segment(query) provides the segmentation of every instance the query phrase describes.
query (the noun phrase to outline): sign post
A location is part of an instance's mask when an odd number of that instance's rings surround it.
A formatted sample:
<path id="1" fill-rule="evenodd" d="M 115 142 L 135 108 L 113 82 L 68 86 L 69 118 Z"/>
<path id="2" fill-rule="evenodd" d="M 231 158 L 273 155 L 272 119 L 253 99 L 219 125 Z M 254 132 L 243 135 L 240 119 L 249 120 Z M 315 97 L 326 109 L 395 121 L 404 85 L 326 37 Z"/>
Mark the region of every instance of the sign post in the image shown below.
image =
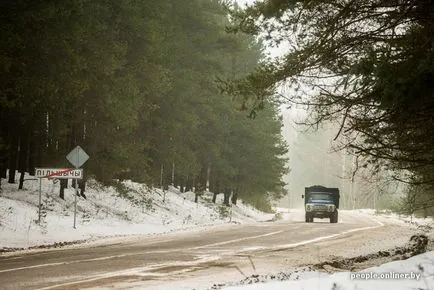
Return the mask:
<path id="1" fill-rule="evenodd" d="M 38 215 L 38 223 L 40 226 L 41 220 L 41 214 L 42 198 L 42 178 L 39 178 L 39 198 Z"/>
<path id="2" fill-rule="evenodd" d="M 79 146 L 76 146 L 66 157 L 67 160 L 77 169 L 83 165 L 89 158 L 88 154 Z M 75 230 L 76 226 L 77 204 L 78 185 L 78 181 L 75 182 L 75 186 L 74 213 L 74 223 L 73 227 Z"/>
<path id="3" fill-rule="evenodd" d="M 75 186 L 74 203 L 74 217 L 73 228 L 76 229 L 76 224 L 77 208 L 77 203 L 78 187 L 78 181 L 75 182 Z"/>

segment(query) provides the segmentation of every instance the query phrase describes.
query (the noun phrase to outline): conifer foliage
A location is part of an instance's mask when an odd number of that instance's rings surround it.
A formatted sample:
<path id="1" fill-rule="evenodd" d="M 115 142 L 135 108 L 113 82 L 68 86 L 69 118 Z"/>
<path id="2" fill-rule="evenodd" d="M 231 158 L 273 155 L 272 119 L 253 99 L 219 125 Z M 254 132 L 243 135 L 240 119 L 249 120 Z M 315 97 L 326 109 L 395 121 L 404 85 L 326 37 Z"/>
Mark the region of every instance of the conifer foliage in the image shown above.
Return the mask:
<path id="1" fill-rule="evenodd" d="M 285 157 L 286 147 L 280 136 L 281 123 L 276 106 L 270 104 L 262 115 L 254 120 L 248 119 L 232 96 L 222 95 L 216 81 L 220 78 L 246 76 L 262 58 L 262 47 L 252 36 L 227 34 L 226 29 L 229 19 L 221 3 L 215 0 L 169 0 L 155 1 L 101 0 L 85 1 L 17 0 L 0 2 L 0 73 L 0 177 L 16 183 L 15 171 L 32 173 L 35 167 L 68 167 L 65 155 L 77 145 L 82 146 L 91 157 L 84 167 L 86 175 L 107 182 L 116 179 L 131 179 L 157 186 L 173 184 L 184 189 L 205 189 L 206 184 L 217 193 L 230 192 L 234 197 L 245 195 L 281 195 L 283 188 L 280 180 L 285 171 Z"/>
<path id="2" fill-rule="evenodd" d="M 310 1 L 290 0 L 268 0 L 256 2 L 244 9 L 229 6 L 233 20 L 232 31 L 242 31 L 252 35 L 261 35 L 272 45 L 287 47 L 285 56 L 265 62 L 245 78 L 228 84 L 227 90 L 236 95 L 242 95 L 254 111 L 275 92 L 276 87 L 283 85 L 288 86 L 284 101 L 290 104 L 303 104 L 311 109 L 312 114 L 307 123 L 316 125 L 324 121 L 337 120 L 340 127 L 337 135 L 343 135 L 344 146 L 357 156 L 366 157 L 363 166 L 387 167 L 401 173 L 396 178 L 415 185 L 424 184 L 434 187 L 434 140 L 433 136 L 434 92 L 434 0 L 399 0 L 395 1 L 375 0 L 356 1 L 352 0 L 314 0 Z"/>

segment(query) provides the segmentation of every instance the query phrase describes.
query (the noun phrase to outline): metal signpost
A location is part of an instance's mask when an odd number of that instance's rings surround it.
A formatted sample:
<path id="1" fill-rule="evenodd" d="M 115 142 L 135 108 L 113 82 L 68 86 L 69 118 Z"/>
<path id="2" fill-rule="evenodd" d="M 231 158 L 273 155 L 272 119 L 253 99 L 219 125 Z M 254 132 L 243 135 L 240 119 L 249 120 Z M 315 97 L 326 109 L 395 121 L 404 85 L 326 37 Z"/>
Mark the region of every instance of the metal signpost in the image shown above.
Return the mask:
<path id="1" fill-rule="evenodd" d="M 76 146 L 66 157 L 67 160 L 77 169 L 83 165 L 89 158 L 88 154 L 79 146 Z M 76 228 L 76 224 L 77 204 L 78 184 L 78 182 L 75 182 L 75 189 L 74 210 L 74 224 L 73 228 L 75 229 Z"/>

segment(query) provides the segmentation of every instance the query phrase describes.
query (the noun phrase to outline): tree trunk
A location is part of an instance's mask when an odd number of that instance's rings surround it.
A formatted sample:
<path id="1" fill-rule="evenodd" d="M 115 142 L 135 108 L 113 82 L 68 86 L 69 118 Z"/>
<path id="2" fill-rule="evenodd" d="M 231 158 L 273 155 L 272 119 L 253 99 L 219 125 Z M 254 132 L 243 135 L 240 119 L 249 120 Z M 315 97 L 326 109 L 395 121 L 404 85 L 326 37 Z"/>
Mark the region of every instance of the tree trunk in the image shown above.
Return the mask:
<path id="1" fill-rule="evenodd" d="M 6 151 L 1 151 L 0 149 L 0 178 L 6 178 L 7 176 L 7 153 L 4 152 Z"/>
<path id="2" fill-rule="evenodd" d="M 209 164 L 207 168 L 206 177 L 206 191 L 208 191 L 209 193 L 210 189 L 210 177 L 211 169 L 211 165 Z"/>
<path id="3" fill-rule="evenodd" d="M 170 180 L 170 176 L 165 173 L 163 179 L 163 190 L 168 190 L 169 188 Z"/>
<path id="4" fill-rule="evenodd" d="M 19 154 L 18 169 L 20 173 L 19 185 L 18 189 L 20 190 L 23 189 L 23 185 L 25 174 L 27 170 L 28 158 L 28 134 L 26 131 L 27 128 L 24 128 L 21 135 L 19 145 Z"/>
<path id="5" fill-rule="evenodd" d="M 164 184 L 163 180 L 164 172 L 163 164 L 161 164 L 160 173 L 160 189 L 162 190 L 164 189 L 163 182 Z"/>
<path id="6" fill-rule="evenodd" d="M 207 179 L 206 174 L 207 176 L 207 168 L 206 170 L 203 166 L 202 168 L 197 179 L 196 186 L 196 191 L 203 192 L 206 190 L 206 185 Z"/>
<path id="7" fill-rule="evenodd" d="M 232 204 L 236 205 L 237 203 L 238 195 L 238 191 L 236 188 L 233 193 L 232 198 L 231 200 Z"/>
<path id="8" fill-rule="evenodd" d="M 64 191 L 66 187 L 67 189 L 68 183 L 68 179 L 60 179 L 60 186 L 59 197 L 62 199 L 64 199 Z"/>
<path id="9" fill-rule="evenodd" d="M 187 178 L 185 192 L 192 191 L 193 189 L 193 179 L 188 176 Z"/>
<path id="10" fill-rule="evenodd" d="M 175 178 L 174 186 L 175 188 L 180 189 L 182 186 L 182 182 L 180 178 L 179 177 L 179 173 Z"/>
<path id="11" fill-rule="evenodd" d="M 6 140 L 1 138 L 3 137 L 1 135 L 0 138 L 0 178 L 6 178 L 7 176 L 7 172 L 8 156 L 8 152 L 9 151 L 5 150 L 6 144 L 5 146 Z M 2 142 L 4 143 L 1 143 Z"/>
<path id="12" fill-rule="evenodd" d="M 30 175 L 34 176 L 35 174 L 35 163 L 36 159 L 35 140 L 35 136 L 33 132 L 31 132 L 29 136 L 28 161 L 28 171 Z"/>
<path id="13" fill-rule="evenodd" d="M 87 199 L 86 195 L 85 194 L 85 184 L 86 182 L 83 176 L 83 179 L 82 179 L 78 181 L 78 185 L 80 192 L 80 196 L 81 196 L 86 199 Z"/>
<path id="14" fill-rule="evenodd" d="M 194 187 L 193 192 L 194 190 L 195 195 L 194 202 L 197 203 L 198 203 L 200 189 L 200 185 L 198 182 L 197 187 Z"/>
<path id="15" fill-rule="evenodd" d="M 18 150 L 18 146 L 19 138 L 16 132 L 11 132 L 11 141 L 9 151 L 9 176 L 8 183 L 12 183 L 11 184 L 15 183 L 15 178 L 17 166 L 17 161 L 18 153 L 17 155 Z"/>
<path id="16" fill-rule="evenodd" d="M 219 182 L 218 179 L 215 183 L 213 190 L 213 196 L 212 201 L 215 205 L 217 196 L 220 192 L 218 191 L 220 190 L 219 187 Z"/>
<path id="17" fill-rule="evenodd" d="M 25 173 L 24 171 L 20 171 L 19 185 L 18 188 L 20 190 L 24 189 L 23 188 Z"/>
<path id="18" fill-rule="evenodd" d="M 230 202 L 229 204 L 231 192 L 230 188 L 225 188 L 224 195 L 224 199 L 223 204 L 227 206 L 230 206 Z"/>
<path id="19" fill-rule="evenodd" d="M 174 181 L 175 177 L 175 162 L 173 159 L 172 165 L 172 169 L 171 184 L 173 186 L 175 186 L 174 182 L 176 181 Z"/>
<path id="20" fill-rule="evenodd" d="M 9 114 L 7 113 L 6 109 L 0 107 L 0 180 L 1 178 L 5 178 L 7 177 L 7 173 L 8 155 L 7 145 L 9 142 L 8 126 L 6 125 L 8 124 L 10 120 L 8 118 Z"/>
<path id="21" fill-rule="evenodd" d="M 45 147 L 44 146 L 45 135 L 39 130 L 35 130 L 32 137 L 31 144 L 32 147 L 29 149 L 31 150 L 29 163 L 30 162 L 29 166 L 41 167 L 47 165 L 43 163 L 44 157 L 44 153 L 43 151 Z"/>

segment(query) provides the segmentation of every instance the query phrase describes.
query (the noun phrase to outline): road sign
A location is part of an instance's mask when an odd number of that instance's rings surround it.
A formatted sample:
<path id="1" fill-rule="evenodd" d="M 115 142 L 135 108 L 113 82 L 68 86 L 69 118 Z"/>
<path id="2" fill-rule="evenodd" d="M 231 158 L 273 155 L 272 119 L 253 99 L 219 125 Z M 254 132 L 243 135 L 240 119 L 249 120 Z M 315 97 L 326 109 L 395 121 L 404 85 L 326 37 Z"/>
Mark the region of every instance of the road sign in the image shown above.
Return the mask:
<path id="1" fill-rule="evenodd" d="M 67 160 L 75 167 L 78 168 L 82 166 L 89 158 L 88 154 L 79 146 L 77 146 L 66 156 Z"/>
<path id="2" fill-rule="evenodd" d="M 82 179 L 83 177 L 83 171 L 82 169 L 62 168 L 61 169 L 57 168 L 36 168 L 35 171 L 35 177 L 42 178 L 46 178 L 67 179 Z"/>
<path id="3" fill-rule="evenodd" d="M 79 146 L 76 146 L 66 157 L 69 162 L 76 168 L 78 168 L 82 166 L 89 158 L 88 154 Z M 75 190 L 76 192 L 74 200 L 74 230 L 76 227 L 77 204 L 78 183 L 79 182 L 76 182 L 75 185 Z"/>

